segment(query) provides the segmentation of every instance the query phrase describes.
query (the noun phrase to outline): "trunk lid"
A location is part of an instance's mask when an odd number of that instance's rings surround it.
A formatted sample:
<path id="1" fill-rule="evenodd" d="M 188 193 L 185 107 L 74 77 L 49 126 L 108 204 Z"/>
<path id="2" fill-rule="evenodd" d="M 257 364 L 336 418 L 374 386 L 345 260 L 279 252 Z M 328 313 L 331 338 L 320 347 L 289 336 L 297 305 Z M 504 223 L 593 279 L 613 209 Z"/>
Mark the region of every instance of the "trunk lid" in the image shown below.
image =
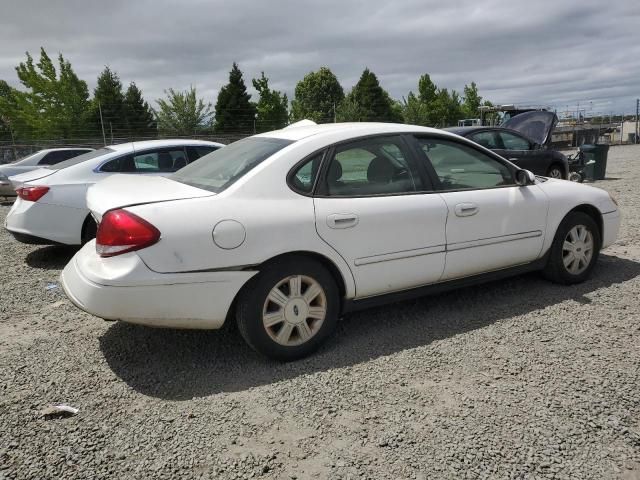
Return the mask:
<path id="1" fill-rule="evenodd" d="M 106 211 L 129 206 L 200 197 L 216 195 L 209 191 L 190 186 L 164 177 L 138 175 L 116 174 L 90 187 L 87 193 L 87 206 L 98 221 Z"/>
<path id="2" fill-rule="evenodd" d="M 11 176 L 9 178 L 14 188 L 19 188 L 28 183 L 51 175 L 57 172 L 55 170 L 44 168 L 37 168 L 37 169 Z"/>
<path id="3" fill-rule="evenodd" d="M 558 120 L 557 116 L 554 112 L 544 111 L 531 111 L 516 115 L 505 122 L 500 126 L 502 127 L 514 130 L 526 136 L 532 141 L 541 145 L 545 145 L 551 138 L 551 134 Z"/>

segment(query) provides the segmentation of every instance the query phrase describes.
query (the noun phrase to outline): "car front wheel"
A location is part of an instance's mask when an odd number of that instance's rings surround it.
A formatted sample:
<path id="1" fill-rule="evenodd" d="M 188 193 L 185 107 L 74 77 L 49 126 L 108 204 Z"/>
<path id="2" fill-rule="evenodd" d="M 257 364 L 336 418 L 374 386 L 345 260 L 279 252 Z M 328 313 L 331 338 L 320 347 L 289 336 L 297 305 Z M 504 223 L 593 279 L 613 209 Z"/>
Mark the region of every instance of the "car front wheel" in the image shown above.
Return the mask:
<path id="1" fill-rule="evenodd" d="M 339 294 L 333 277 L 321 264 L 303 257 L 296 257 L 273 263 L 260 272 L 241 293 L 236 310 L 236 317 L 240 333 L 253 349 L 268 357 L 285 361 L 295 360 L 307 356 L 319 347 L 334 330 L 339 314 Z"/>
<path id="2" fill-rule="evenodd" d="M 588 277 L 598 258 L 601 241 L 598 227 L 592 217 L 582 212 L 570 212 L 559 226 L 550 249 L 549 258 L 544 273 L 547 278 L 557 283 L 570 284 L 582 282 Z"/>

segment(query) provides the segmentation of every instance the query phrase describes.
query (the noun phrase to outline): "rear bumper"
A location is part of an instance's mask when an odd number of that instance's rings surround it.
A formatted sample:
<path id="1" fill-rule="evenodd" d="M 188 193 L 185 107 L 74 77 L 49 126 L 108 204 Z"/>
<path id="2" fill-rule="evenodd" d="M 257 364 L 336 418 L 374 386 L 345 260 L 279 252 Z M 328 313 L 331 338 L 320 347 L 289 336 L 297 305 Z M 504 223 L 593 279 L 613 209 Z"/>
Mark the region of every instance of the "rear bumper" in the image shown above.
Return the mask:
<path id="1" fill-rule="evenodd" d="M 14 197 L 17 195 L 15 190 L 10 181 L 0 181 L 0 196 L 5 197 Z"/>
<path id="2" fill-rule="evenodd" d="M 60 205 L 54 205 L 46 203 L 25 201 L 18 197 L 14 203 L 5 220 L 5 228 L 19 240 L 28 239 L 25 243 L 56 244 L 80 245 L 82 225 L 89 211 Z M 37 242 L 28 240 L 37 238 Z"/>
<path id="3" fill-rule="evenodd" d="M 149 270 L 135 252 L 106 259 L 100 258 L 95 252 L 95 243 L 91 241 L 80 250 L 67 265 L 61 275 L 61 283 L 66 294 L 77 307 L 89 313 L 105 319 L 118 320 L 150 326 L 192 329 L 216 329 L 222 326 L 233 301 L 244 284 L 258 272 L 252 271 L 235 271 L 192 273 L 160 274 Z"/>
<path id="4" fill-rule="evenodd" d="M 603 223 L 603 230 L 602 247 L 603 249 L 609 246 L 614 243 L 618 235 L 619 229 L 621 222 L 621 217 L 620 212 L 621 211 L 618 210 L 608 213 L 602 215 Z"/>

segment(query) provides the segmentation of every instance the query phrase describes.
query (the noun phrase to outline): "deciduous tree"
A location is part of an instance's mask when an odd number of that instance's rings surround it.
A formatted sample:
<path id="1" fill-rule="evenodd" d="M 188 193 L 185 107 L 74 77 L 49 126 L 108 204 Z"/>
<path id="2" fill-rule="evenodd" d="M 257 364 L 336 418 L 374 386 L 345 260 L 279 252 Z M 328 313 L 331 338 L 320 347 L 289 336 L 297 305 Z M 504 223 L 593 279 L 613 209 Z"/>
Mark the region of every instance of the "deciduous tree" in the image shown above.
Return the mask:
<path id="1" fill-rule="evenodd" d="M 68 61 L 60 54 L 58 58 L 58 71 L 43 48 L 41 48 L 39 61 L 35 64 L 31 55 L 27 52 L 27 60 L 16 67 L 18 77 L 25 90 L 13 90 L 13 99 L 15 103 L 14 120 L 24 129 L 21 133 L 22 138 L 72 138 L 86 133 L 86 125 L 85 121 L 89 95 L 87 84 L 78 78 Z"/>
<path id="2" fill-rule="evenodd" d="M 159 131 L 165 134 L 182 135 L 193 135 L 203 131 L 211 126 L 212 107 L 210 103 L 205 103 L 202 99 L 198 99 L 195 87 L 191 87 L 188 91 L 181 92 L 170 89 L 165 91 L 167 98 L 157 100 L 158 108 L 155 112 Z"/>
<path id="3" fill-rule="evenodd" d="M 321 67 L 318 71 L 309 73 L 301 80 L 296 84 L 294 98 L 292 102 L 291 117 L 292 121 L 297 121 L 303 119 L 313 120 L 317 123 L 326 123 L 333 122 L 336 115 L 336 110 L 345 97 L 343 89 L 338 80 L 329 68 L 325 67 Z"/>
<path id="4" fill-rule="evenodd" d="M 257 131 L 268 131 L 282 128 L 287 125 L 288 119 L 288 102 L 287 95 L 275 90 L 269 89 L 268 80 L 262 71 L 261 77 L 252 80 L 252 84 L 259 94 L 260 98 L 256 105 L 257 117 L 256 123 Z"/>

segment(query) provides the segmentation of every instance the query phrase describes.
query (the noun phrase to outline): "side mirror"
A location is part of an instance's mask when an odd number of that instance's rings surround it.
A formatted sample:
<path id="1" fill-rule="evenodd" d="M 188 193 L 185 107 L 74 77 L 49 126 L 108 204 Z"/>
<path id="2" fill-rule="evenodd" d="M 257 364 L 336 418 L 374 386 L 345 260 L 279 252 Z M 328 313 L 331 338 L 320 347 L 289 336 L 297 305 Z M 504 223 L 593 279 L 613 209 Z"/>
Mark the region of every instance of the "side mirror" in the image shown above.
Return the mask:
<path id="1" fill-rule="evenodd" d="M 542 148 L 542 145 L 538 143 L 534 142 L 533 144 L 532 142 L 532 150 L 538 150 Z"/>
<path id="2" fill-rule="evenodd" d="M 520 186 L 524 186 L 531 185 L 535 183 L 535 175 L 530 171 L 525 169 L 521 169 L 516 172 L 516 184 Z"/>

